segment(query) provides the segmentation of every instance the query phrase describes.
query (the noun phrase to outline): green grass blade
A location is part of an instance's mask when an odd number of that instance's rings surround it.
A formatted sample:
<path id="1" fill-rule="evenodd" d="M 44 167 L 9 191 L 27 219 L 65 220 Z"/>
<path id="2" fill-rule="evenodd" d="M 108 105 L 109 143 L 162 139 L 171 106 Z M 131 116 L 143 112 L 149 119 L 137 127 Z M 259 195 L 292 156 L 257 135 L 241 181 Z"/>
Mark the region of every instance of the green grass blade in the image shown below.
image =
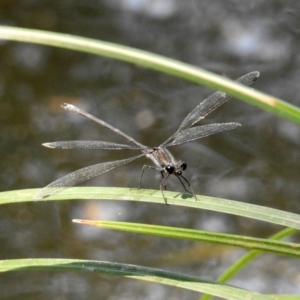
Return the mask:
<path id="1" fill-rule="evenodd" d="M 272 298 L 270 299 L 279 300 L 300 300 L 300 296 L 298 295 L 270 295 L 268 296 Z"/>
<path id="2" fill-rule="evenodd" d="M 252 250 L 243 256 L 238 260 L 227 270 L 218 278 L 218 282 L 225 283 L 235 275 L 250 262 L 259 255 L 262 254 L 262 251 Z M 286 228 L 270 237 L 269 240 L 275 240 L 273 241 L 279 240 L 297 233 L 299 231 L 298 230 L 291 228 Z M 297 244 L 298 248 L 299 244 Z"/>
<path id="3" fill-rule="evenodd" d="M 137 223 L 106 221 L 80 220 L 73 220 L 73 222 L 109 229 L 117 230 L 136 233 L 171 238 L 202 242 L 207 242 L 224 245 L 264 251 L 277 254 L 300 258 L 300 244 L 283 242 L 267 239 L 257 238 L 228 234 L 189 229 L 154 225 L 148 225 Z"/>
<path id="4" fill-rule="evenodd" d="M 37 30 L 4 26 L 0 26 L 0 39 L 12 40 L 15 41 L 32 43 L 63 48 L 107 57 L 138 65 L 169 74 L 195 83 L 205 85 L 215 89 L 222 90 L 235 97 L 292 121 L 300 124 L 300 109 L 279 99 L 247 87 L 240 85 L 233 81 L 204 70 L 185 63 L 145 51 L 140 50 L 116 44 L 65 34 L 56 33 Z"/>
<path id="5" fill-rule="evenodd" d="M 257 300 L 266 300 L 271 298 L 260 294 L 244 290 L 239 288 L 202 280 L 195 277 L 187 276 L 157 269 L 125 264 L 86 260 L 64 259 L 17 259 L 13 260 L 8 260 L 0 261 L 0 272 L 17 271 L 27 271 L 31 270 L 38 271 L 80 271 L 97 273 L 115 275 L 152 282 L 169 285 L 194 291 L 211 294 L 215 296 L 227 299 L 238 300 L 250 299 Z"/>
<path id="6" fill-rule="evenodd" d="M 263 254 L 263 252 L 258 250 L 253 250 L 251 251 L 250 251 L 239 259 L 226 270 L 217 280 L 217 281 L 221 283 L 225 283 L 226 282 L 232 278 L 258 256 L 258 255 Z M 292 235 L 298 232 L 297 230 L 290 228 L 286 228 L 268 238 L 271 240 L 279 240 Z M 200 300 L 209 300 L 212 298 L 211 295 L 203 295 Z"/>
<path id="7" fill-rule="evenodd" d="M 164 193 L 170 205 L 176 205 L 209 210 L 236 215 L 293 228 L 300 229 L 300 215 L 279 210 L 256 205 L 218 198 L 197 195 L 198 202 L 191 195 L 168 191 Z M 45 201 L 79 200 L 108 200 L 131 201 L 137 201 L 164 204 L 161 191 L 154 190 L 122 188 L 100 187 L 73 187 L 65 190 L 51 197 L 45 199 Z M 3 204 L 23 202 L 35 202 L 33 196 L 40 189 L 31 189 L 27 190 L 20 190 L 4 192 L 0 192 L 0 205 Z"/>

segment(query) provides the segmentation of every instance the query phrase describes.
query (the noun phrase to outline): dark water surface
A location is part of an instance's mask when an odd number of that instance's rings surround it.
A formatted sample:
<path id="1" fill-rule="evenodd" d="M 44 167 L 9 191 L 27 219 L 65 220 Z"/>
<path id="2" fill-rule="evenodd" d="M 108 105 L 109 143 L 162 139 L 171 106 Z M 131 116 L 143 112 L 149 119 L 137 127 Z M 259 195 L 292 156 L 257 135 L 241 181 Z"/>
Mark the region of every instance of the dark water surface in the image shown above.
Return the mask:
<path id="1" fill-rule="evenodd" d="M 28 44 L 2 41 L 0 45 L 0 140 L 1 144 L 0 181 L 1 191 L 41 187 L 62 176 L 79 168 L 104 161 L 129 157 L 131 152 L 113 153 L 106 151 L 55 150 L 43 148 L 40 143 L 61 140 L 94 139 L 124 142 L 91 121 L 64 112 L 59 106 L 65 102 L 73 103 L 101 118 L 149 146 L 157 146 L 176 130 L 182 120 L 198 103 L 213 91 L 164 74 L 105 58 L 59 49 Z M 72 34 L 121 44 L 149 51 L 186 62 L 233 79 L 253 70 L 261 71 L 261 77 L 253 87 L 300 107 L 300 5 L 295 1 L 177 1 L 173 0 L 139 1 L 16 1 L 0 1 L 0 24 Z M 266 237 L 278 231 L 281 227 L 227 215 L 172 206 L 116 202 L 73 201 L 62 203 L 43 202 L 2 206 L 0 210 L 0 259 L 42 257 L 95 259 L 151 266 L 180 272 L 214 280 L 233 262 L 243 254 L 243 250 L 90 228 L 71 223 L 72 218 L 116 220 L 166 225 L 262 237 Z M 210 137 L 172 149 L 175 156 L 187 162 L 188 168 L 185 174 L 190 180 L 196 193 L 247 202 L 299 213 L 300 127 L 238 100 L 231 100 L 208 117 L 207 122 L 240 122 L 243 126 L 236 130 Z M 179 289 L 115 277 L 76 273 L 18 272 L 1 275 L 0 285 L 1 299 L 197 299 L 197 294 Z M 264 293 L 300 293 L 299 262 L 278 256 L 264 255 L 229 283 Z M 142 159 L 90 181 L 86 185 L 133 187 L 138 185 L 140 170 L 146 159 Z M 161 177 L 152 173 L 145 176 L 144 187 L 157 189 Z M 171 190 L 183 190 L 173 177 L 167 186 Z"/>

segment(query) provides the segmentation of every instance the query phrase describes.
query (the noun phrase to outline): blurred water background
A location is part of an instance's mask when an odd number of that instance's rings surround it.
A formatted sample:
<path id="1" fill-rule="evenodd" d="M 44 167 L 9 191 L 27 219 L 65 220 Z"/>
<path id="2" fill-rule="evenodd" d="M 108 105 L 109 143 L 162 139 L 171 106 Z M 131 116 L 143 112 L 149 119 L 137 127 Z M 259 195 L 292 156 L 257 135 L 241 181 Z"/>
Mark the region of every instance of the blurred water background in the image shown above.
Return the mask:
<path id="1" fill-rule="evenodd" d="M 64 112 L 59 106 L 65 102 L 70 102 L 116 126 L 146 145 L 157 146 L 175 131 L 183 119 L 199 102 L 212 93 L 210 89 L 140 67 L 109 59 L 66 50 L 16 42 L 0 41 L 0 152 L 0 191 L 41 187 L 74 170 L 96 163 L 129 157 L 132 152 L 57 150 L 42 148 L 41 143 L 59 140 L 93 139 L 124 142 L 91 121 Z M 266 0 L 240 1 L 112 0 L 92 1 L 1 0 L 0 5 L 0 24 L 65 33 L 117 43 L 156 53 L 182 61 L 234 79 L 251 71 L 258 70 L 262 74 L 253 87 L 300 107 L 300 4 L 295 1 Z M 265 237 L 277 232 L 281 227 L 228 215 L 173 206 L 144 204 L 132 202 L 78 201 L 56 203 L 46 202 L 0 206 L 0 259 L 46 257 L 92 259 L 112 261 L 162 268 L 213 280 L 246 251 L 231 248 L 96 229 L 71 223 L 72 218 L 100 219 L 138 222 Z M 175 156 L 187 162 L 188 168 L 185 173 L 196 193 L 235 200 L 300 213 L 299 160 L 300 126 L 240 101 L 233 99 L 208 117 L 207 122 L 241 122 L 241 128 L 177 147 L 171 150 Z M 189 291 L 116 277 L 74 273 L 17 272 L 1 275 L 0 285 L 1 299 L 157 299 L 197 299 L 197 294 Z M 265 293 L 300 293 L 299 261 L 265 253 L 229 284 Z M 145 158 L 90 181 L 85 185 L 137 187 L 142 165 L 148 162 Z M 150 171 L 145 175 L 143 187 L 158 189 L 161 176 Z M 168 181 L 168 189 L 183 191 L 175 177 Z"/>

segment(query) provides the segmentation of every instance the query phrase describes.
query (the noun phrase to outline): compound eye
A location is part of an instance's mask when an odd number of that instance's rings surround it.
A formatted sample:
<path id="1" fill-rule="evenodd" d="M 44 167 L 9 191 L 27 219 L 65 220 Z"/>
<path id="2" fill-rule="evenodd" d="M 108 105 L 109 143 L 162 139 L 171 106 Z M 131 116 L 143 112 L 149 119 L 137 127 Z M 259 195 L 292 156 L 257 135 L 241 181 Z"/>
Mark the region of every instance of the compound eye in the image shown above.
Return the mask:
<path id="1" fill-rule="evenodd" d="M 167 165 L 165 169 L 166 169 L 166 170 L 169 174 L 173 174 L 175 170 L 175 167 L 170 165 Z"/>
<path id="2" fill-rule="evenodd" d="M 182 170 L 186 170 L 187 166 L 188 165 L 184 162 L 181 164 Z"/>

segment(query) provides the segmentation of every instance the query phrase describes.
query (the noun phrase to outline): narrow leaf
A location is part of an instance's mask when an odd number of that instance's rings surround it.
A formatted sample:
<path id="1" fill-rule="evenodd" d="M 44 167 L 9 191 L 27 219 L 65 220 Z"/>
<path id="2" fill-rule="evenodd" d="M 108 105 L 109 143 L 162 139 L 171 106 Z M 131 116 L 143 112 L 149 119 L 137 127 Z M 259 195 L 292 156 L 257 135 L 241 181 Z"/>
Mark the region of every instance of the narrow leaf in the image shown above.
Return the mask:
<path id="1" fill-rule="evenodd" d="M 264 251 L 277 254 L 300 258 L 300 244 L 284 242 L 260 238 L 256 238 L 236 235 L 189 229 L 154 225 L 148 225 L 137 223 L 106 221 L 80 220 L 77 219 L 72 222 L 104 228 L 136 233 L 172 238 L 203 242 L 207 242 L 224 245 Z"/>
<path id="2" fill-rule="evenodd" d="M 133 265 L 87 260 L 63 259 L 45 259 L 20 259 L 0 261 L 0 272 L 17 271 L 80 271 L 104 274 L 116 275 L 136 279 L 163 284 L 199 292 L 211 294 L 215 296 L 233 300 L 242 300 L 246 299 L 259 300 L 264 300 L 271 299 L 269 297 L 234 287 L 207 281 L 194 277 L 174 273 L 157 269 Z"/>
<path id="3" fill-rule="evenodd" d="M 197 195 L 197 202 L 192 195 L 173 192 L 163 192 L 168 200 L 168 204 L 209 210 L 241 216 L 280 225 L 297 229 L 300 229 L 300 215 L 266 207 L 240 202 L 218 198 Z M 149 190 L 133 188 L 88 187 L 73 187 L 42 200 L 33 199 L 33 196 L 37 193 L 38 189 L 20 190 L 4 192 L 0 192 L 0 205 L 3 204 L 23 202 L 44 201 L 81 200 L 106 200 L 135 201 L 156 203 L 165 205 L 162 196 L 161 191 L 157 190 Z"/>
<path id="4" fill-rule="evenodd" d="M 198 84 L 202 84 L 210 87 L 214 89 L 221 90 L 235 97 L 292 121 L 300 124 L 300 109 L 284 101 L 274 97 L 244 86 L 233 81 L 194 66 L 149 52 L 136 49 L 112 43 L 101 41 L 65 34 L 29 29 L 4 26 L 0 26 L 0 39 L 4 39 L 57 47 L 99 55 L 135 64 L 172 75 Z"/>

